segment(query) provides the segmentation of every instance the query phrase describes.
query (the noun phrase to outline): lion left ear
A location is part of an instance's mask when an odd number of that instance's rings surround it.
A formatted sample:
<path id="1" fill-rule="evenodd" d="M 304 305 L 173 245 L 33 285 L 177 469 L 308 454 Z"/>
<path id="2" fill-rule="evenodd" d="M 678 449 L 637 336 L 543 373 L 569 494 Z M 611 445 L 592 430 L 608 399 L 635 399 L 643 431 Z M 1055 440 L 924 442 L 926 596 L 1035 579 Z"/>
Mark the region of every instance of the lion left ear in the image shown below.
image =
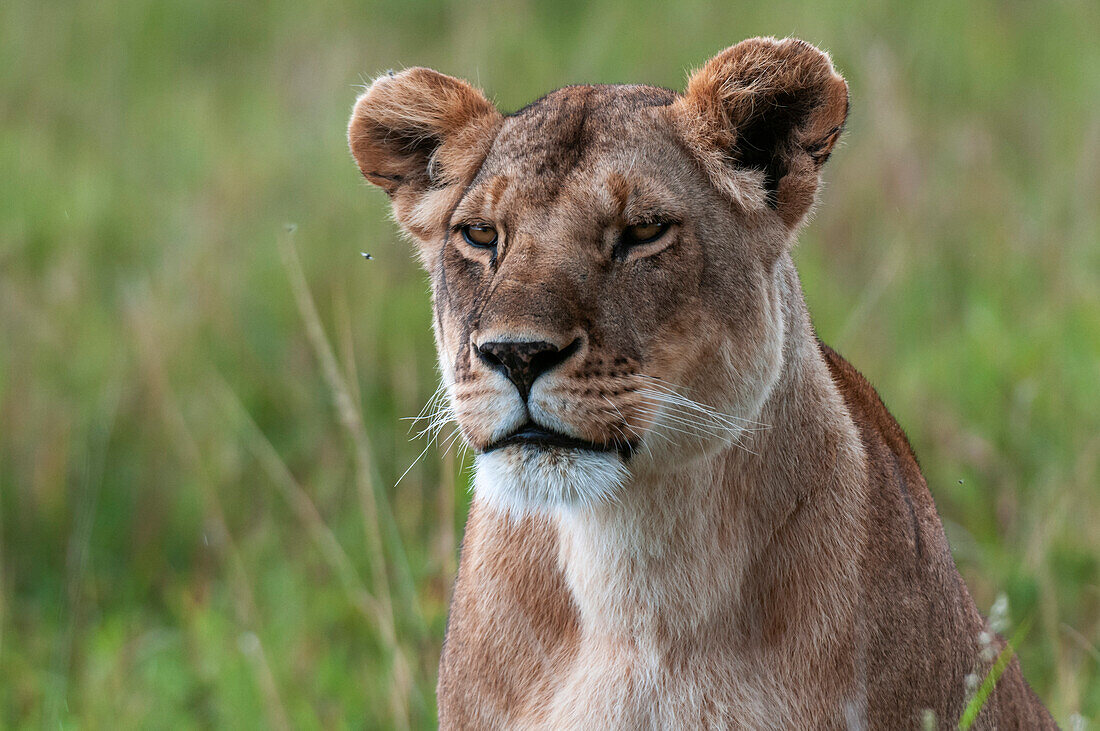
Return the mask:
<path id="1" fill-rule="evenodd" d="M 828 55 L 802 40 L 793 39 L 755 38 L 741 42 L 714 57 L 690 78 L 685 94 L 673 105 L 682 134 L 717 188 L 735 200 L 749 207 L 767 206 L 775 211 L 788 228 L 795 229 L 812 206 L 822 168 L 840 135 L 848 110 L 848 84 L 835 70 Z"/>
<path id="2" fill-rule="evenodd" d="M 502 117 L 482 93 L 465 82 L 426 68 L 417 67 L 379 77 L 357 100 L 348 127 L 349 146 L 361 172 L 368 181 L 382 188 L 390 197 L 396 219 L 409 232 L 422 241 L 428 241 L 438 234 L 448 208 L 438 197 L 446 198 L 449 189 L 474 172 L 486 153 Z"/>

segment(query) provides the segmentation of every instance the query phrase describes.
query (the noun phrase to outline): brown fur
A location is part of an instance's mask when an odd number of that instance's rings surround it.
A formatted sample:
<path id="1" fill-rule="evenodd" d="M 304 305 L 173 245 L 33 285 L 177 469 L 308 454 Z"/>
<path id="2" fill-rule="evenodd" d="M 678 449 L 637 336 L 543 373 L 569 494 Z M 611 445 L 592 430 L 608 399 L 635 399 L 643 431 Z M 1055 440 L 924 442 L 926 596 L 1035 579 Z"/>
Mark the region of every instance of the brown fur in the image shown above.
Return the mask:
<path id="1" fill-rule="evenodd" d="M 476 486 L 440 669 L 439 718 L 445 728 L 913 728 L 930 708 L 944 729 L 955 726 L 966 702 L 965 677 L 989 669 L 980 652 L 984 624 L 954 566 L 935 507 L 906 438 L 868 383 L 813 333 L 788 247 L 812 207 L 821 170 L 839 136 L 847 111 L 847 87 L 825 54 L 799 40 L 750 39 L 719 54 L 691 77 L 685 94 L 643 86 L 580 86 L 563 88 L 506 117 L 468 84 L 422 68 L 380 78 L 357 102 L 348 131 L 352 151 L 365 177 L 389 193 L 398 222 L 414 237 L 432 280 L 437 346 L 451 407 L 467 442 L 478 452 Z M 1013 661 L 978 719 L 978 728 L 1054 728 Z M 493 445 L 529 420 L 593 447 Z M 521 394 L 485 354 L 511 344 L 530 391 Z M 498 232 L 495 247 L 472 246 L 460 234 L 467 224 L 490 225 Z M 629 226 L 668 223 L 667 234 L 651 242 L 631 243 Z M 563 352 L 560 364 L 529 381 L 544 349 Z"/>

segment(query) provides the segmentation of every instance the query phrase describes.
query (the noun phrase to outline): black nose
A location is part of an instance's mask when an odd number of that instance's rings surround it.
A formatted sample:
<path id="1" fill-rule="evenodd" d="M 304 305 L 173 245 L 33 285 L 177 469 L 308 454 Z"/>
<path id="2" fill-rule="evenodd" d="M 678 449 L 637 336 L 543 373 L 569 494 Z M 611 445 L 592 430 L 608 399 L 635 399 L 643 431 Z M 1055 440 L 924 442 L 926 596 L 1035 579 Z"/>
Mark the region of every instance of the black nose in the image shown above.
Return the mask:
<path id="1" fill-rule="evenodd" d="M 580 340 L 578 339 L 561 349 L 552 343 L 540 341 L 504 342 L 488 342 L 477 347 L 476 351 L 483 362 L 504 373 L 516 387 L 525 402 L 527 400 L 531 386 L 539 376 L 568 359 L 579 347 Z"/>

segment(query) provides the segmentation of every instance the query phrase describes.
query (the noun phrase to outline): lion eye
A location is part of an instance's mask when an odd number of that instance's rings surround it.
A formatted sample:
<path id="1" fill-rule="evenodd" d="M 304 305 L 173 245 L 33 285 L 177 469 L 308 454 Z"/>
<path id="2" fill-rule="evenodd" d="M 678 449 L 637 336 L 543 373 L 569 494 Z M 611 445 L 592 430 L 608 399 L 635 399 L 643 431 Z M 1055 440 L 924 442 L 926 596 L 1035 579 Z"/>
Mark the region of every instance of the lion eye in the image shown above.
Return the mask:
<path id="1" fill-rule="evenodd" d="M 473 246 L 481 248 L 488 248 L 492 247 L 496 244 L 498 236 L 496 229 L 487 224 L 469 224 L 461 227 L 461 232 L 466 242 Z"/>
<path id="2" fill-rule="evenodd" d="M 628 226 L 624 232 L 624 236 L 625 242 L 632 245 L 637 244 L 649 243 L 658 239 L 668 230 L 669 226 L 667 223 L 650 223 Z"/>

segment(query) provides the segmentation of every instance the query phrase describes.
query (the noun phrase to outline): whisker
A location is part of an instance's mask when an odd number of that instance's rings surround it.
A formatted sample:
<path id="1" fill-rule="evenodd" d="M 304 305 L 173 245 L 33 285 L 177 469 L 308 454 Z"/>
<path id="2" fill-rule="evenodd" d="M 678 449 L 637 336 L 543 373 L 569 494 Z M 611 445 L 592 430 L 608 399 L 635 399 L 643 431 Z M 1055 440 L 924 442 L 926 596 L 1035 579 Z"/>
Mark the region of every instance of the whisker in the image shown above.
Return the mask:
<path id="1" fill-rule="evenodd" d="M 689 390 L 685 387 L 676 387 L 664 380 L 659 378 L 636 372 L 633 376 L 640 379 L 647 384 L 637 391 L 641 394 L 651 389 L 661 392 L 689 407 L 709 414 L 717 418 L 752 424 L 763 427 L 768 428 L 767 424 L 749 419 L 719 412 L 713 408 L 692 399 L 677 389 Z"/>
<path id="2" fill-rule="evenodd" d="M 454 430 L 446 439 L 444 445 L 440 448 L 445 454 L 457 442 L 462 435 L 460 428 L 456 425 Z"/>
<path id="3" fill-rule="evenodd" d="M 637 407 L 638 412 L 655 418 L 654 428 L 649 433 L 660 434 L 660 429 L 664 429 L 691 437 L 695 437 L 701 447 L 703 435 L 718 438 L 726 437 L 731 439 L 731 444 L 745 451 L 758 456 L 757 452 L 745 446 L 742 438 L 744 434 L 757 431 L 737 426 L 732 427 L 717 423 L 711 423 L 703 424 L 685 417 L 682 412 L 671 412 L 666 409 L 655 409 L 651 407 Z"/>
<path id="4" fill-rule="evenodd" d="M 608 397 L 604 396 L 604 400 L 608 402 L 614 411 L 618 416 L 620 421 L 617 423 L 613 422 L 609 426 L 616 438 L 621 440 L 620 443 L 628 445 L 639 445 L 645 448 L 648 454 L 652 457 L 652 451 L 649 446 L 642 437 L 627 421 L 617 406 Z M 609 416 L 613 413 L 604 407 L 603 412 Z M 633 433 L 633 439 L 627 432 Z"/>
<path id="5" fill-rule="evenodd" d="M 736 433 L 732 430 L 723 429 L 717 430 L 697 421 L 692 421 L 673 416 L 668 411 L 651 411 L 639 408 L 639 413 L 652 418 L 654 427 L 668 427 L 673 424 L 686 434 L 706 434 L 710 436 L 731 435 Z"/>
<path id="6" fill-rule="evenodd" d="M 410 432 L 419 422 L 428 421 L 427 426 L 419 430 L 411 437 L 410 441 L 427 437 L 428 442 L 425 447 L 410 464 L 394 484 L 396 488 L 424 456 L 433 444 L 437 444 L 441 433 L 448 423 L 455 421 L 454 411 L 447 399 L 446 386 L 440 383 L 416 417 L 401 417 L 401 420 L 411 421 Z M 453 434 L 447 437 L 452 439 Z"/>
<path id="7" fill-rule="evenodd" d="M 725 433 L 739 435 L 745 430 L 739 427 L 726 425 L 720 423 L 707 421 L 669 409 L 658 409 L 650 407 L 637 407 L 637 412 L 656 417 L 658 422 L 664 419 L 671 420 L 684 426 L 715 434 Z"/>
<path id="8" fill-rule="evenodd" d="M 657 400 L 676 403 L 709 416 L 716 419 L 740 426 L 744 424 L 760 424 L 751 420 L 721 413 L 713 408 L 692 400 L 674 392 L 647 388 L 638 389 L 638 394 Z"/>
<path id="9" fill-rule="evenodd" d="M 442 383 L 432 395 L 416 417 L 402 417 L 413 422 L 413 427 L 419 422 L 427 420 L 428 424 L 413 437 L 419 438 L 432 433 L 453 417 L 453 411 L 446 399 L 445 389 Z"/>
<path id="10" fill-rule="evenodd" d="M 693 403 L 688 404 L 678 400 L 664 398 L 663 394 L 655 394 L 647 394 L 654 403 L 675 407 L 679 414 L 686 416 L 688 411 L 692 412 L 693 417 L 706 419 L 710 423 L 717 427 L 740 431 L 759 431 L 768 427 L 759 423 L 747 420 L 743 422 L 737 421 L 735 417 L 727 416 Z"/>
<path id="11" fill-rule="evenodd" d="M 703 436 L 721 437 L 721 433 L 714 433 L 703 430 L 690 430 L 676 426 L 671 425 L 667 423 L 657 422 L 656 426 L 663 429 L 682 434 L 686 436 L 699 438 Z"/>
<path id="12" fill-rule="evenodd" d="M 423 457 L 431 447 L 431 443 L 430 443 L 424 447 L 424 448 L 405 470 L 394 484 L 395 489 L 399 485 L 404 478 Z"/>
<path id="13" fill-rule="evenodd" d="M 603 399 L 610 405 L 619 419 L 622 427 L 612 423 L 612 427 L 616 429 L 622 438 L 624 443 L 629 445 L 636 442 L 644 445 L 644 441 L 634 428 L 629 423 L 616 404 L 608 396 L 602 395 Z M 633 439 L 627 436 L 626 429 L 628 429 L 635 435 Z"/>

